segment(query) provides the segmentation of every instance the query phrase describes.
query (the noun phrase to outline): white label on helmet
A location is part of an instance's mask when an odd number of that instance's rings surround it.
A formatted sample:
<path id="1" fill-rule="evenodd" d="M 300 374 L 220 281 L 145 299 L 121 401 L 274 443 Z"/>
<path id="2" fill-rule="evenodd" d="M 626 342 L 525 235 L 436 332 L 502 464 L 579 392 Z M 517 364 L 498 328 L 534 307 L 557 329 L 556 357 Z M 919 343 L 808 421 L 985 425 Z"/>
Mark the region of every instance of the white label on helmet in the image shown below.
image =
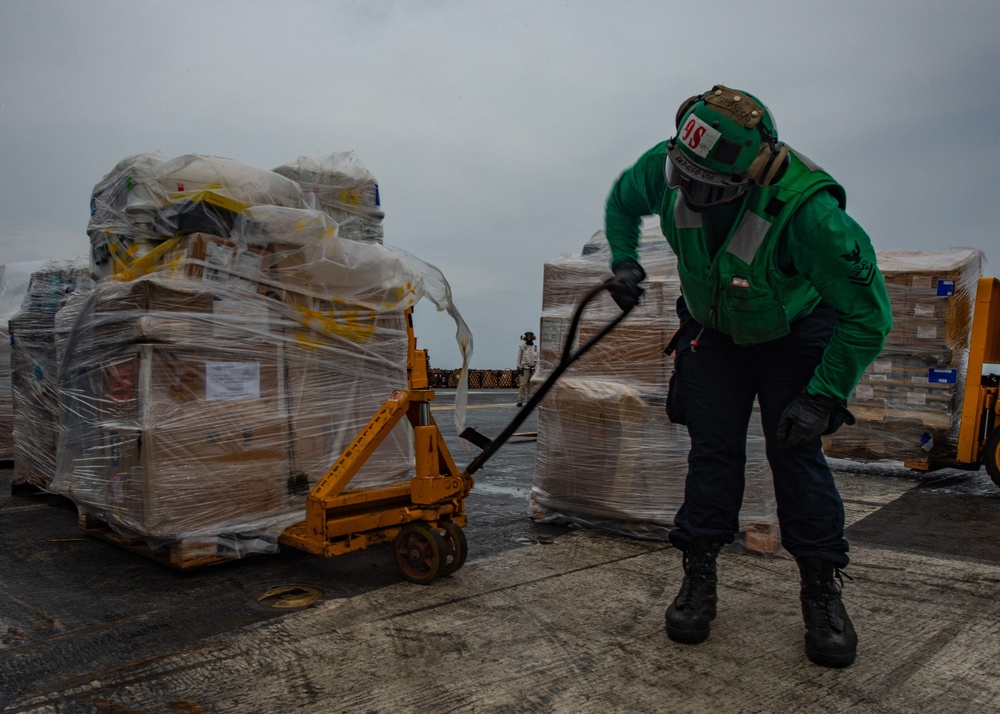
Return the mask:
<path id="1" fill-rule="evenodd" d="M 713 128 L 692 113 L 679 132 L 679 140 L 698 156 L 705 158 L 721 136 L 721 132 Z"/>

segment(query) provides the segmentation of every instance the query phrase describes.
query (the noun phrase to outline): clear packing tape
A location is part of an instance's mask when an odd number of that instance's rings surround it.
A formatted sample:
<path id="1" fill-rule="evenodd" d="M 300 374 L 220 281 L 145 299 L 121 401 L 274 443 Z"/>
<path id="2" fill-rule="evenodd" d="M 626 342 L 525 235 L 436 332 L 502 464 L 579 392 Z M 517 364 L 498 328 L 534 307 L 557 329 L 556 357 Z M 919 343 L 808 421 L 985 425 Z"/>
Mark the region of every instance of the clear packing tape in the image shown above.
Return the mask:
<path id="1" fill-rule="evenodd" d="M 378 240 L 343 240 L 333 216 L 308 204 L 299 185 L 286 177 L 211 157 L 183 157 L 170 163 L 151 154 L 123 160 L 96 188 L 89 236 L 109 250 L 92 252 L 88 265 L 73 265 L 74 284 L 64 276 L 57 300 L 25 300 L 14 322 L 14 351 L 22 356 L 18 373 L 31 385 L 20 400 L 26 408 L 18 446 L 25 454 L 52 455 L 14 477 L 72 499 L 86 516 L 153 546 L 181 543 L 210 550 L 225 540 L 229 553 L 272 552 L 284 527 L 304 519 L 305 496 L 394 391 L 407 386 L 408 337 L 405 310 L 425 297 L 454 320 L 463 359 L 463 378 L 456 396 L 455 425 L 464 429 L 468 363 L 472 352 L 472 335 L 454 304 L 447 280 L 438 268 Z M 351 488 L 402 483 L 413 474 L 413 432 L 403 419 L 350 483 Z M 163 205 L 165 195 L 168 203 L 203 202 L 212 207 L 200 213 Z M 41 430 L 29 410 L 43 403 L 48 415 Z M 32 284 L 55 286 L 59 282 L 38 272 Z M 163 185 L 166 176 L 177 185 L 179 172 L 186 172 L 173 195 Z M 236 207 L 243 206 L 219 222 L 218 206 Z"/>
<path id="2" fill-rule="evenodd" d="M 678 326 L 674 305 L 680 293 L 675 257 L 652 226 L 640 242 L 640 260 L 647 274 L 644 299 L 617 328 L 569 368 L 539 406 L 535 481 L 529 498 L 534 520 L 569 524 L 642 538 L 665 539 L 683 499 L 689 444 L 686 428 L 671 423 L 665 415 L 665 400 L 673 359 L 663 351 Z M 589 288 L 609 277 L 609 254 L 602 234 L 597 234 L 584 250 L 585 255 L 564 257 L 544 265 L 542 317 L 540 327 L 540 368 L 535 380 L 543 381 L 558 363 L 575 307 Z M 755 552 L 772 553 L 778 550 L 776 508 L 759 419 L 755 412 L 747 439 L 746 491 L 739 521 L 744 535 L 739 542 Z M 621 311 L 605 291 L 585 310 L 579 326 L 576 349 Z"/>

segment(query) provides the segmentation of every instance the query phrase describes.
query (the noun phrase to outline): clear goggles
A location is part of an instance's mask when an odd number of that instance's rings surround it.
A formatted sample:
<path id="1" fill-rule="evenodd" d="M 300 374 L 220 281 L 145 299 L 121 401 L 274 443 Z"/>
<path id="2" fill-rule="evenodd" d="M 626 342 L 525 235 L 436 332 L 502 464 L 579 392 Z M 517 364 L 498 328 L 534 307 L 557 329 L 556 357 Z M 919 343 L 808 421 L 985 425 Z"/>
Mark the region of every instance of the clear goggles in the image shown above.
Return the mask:
<path id="1" fill-rule="evenodd" d="M 751 180 L 738 174 L 715 172 L 698 165 L 683 153 L 675 141 L 670 141 L 667 146 L 666 180 L 669 187 L 681 190 L 689 206 L 696 209 L 701 209 L 730 201 L 745 192 L 749 186 Z"/>

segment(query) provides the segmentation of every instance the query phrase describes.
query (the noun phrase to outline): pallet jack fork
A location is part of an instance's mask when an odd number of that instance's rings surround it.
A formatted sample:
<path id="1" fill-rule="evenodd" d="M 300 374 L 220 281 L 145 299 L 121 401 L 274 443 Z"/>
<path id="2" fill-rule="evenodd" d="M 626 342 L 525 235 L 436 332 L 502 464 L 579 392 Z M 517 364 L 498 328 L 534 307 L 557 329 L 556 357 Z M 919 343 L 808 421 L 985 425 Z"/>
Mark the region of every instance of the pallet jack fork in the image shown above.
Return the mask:
<path id="1" fill-rule="evenodd" d="M 474 485 L 473 475 L 512 435 L 565 370 L 624 319 L 629 311 L 623 311 L 573 353 L 571 349 L 583 310 L 592 299 L 611 285 L 609 280 L 589 290 L 574 314 L 559 364 L 501 434 L 492 440 L 467 427 L 460 435 L 483 450 L 463 472 L 458 469 L 430 412 L 434 394 L 428 383 L 426 350 L 418 349 L 412 326 L 412 307 L 406 311 L 408 342 L 407 389 L 394 392 L 306 497 L 306 521 L 288 527 L 279 538 L 279 543 L 328 558 L 391 540 L 401 575 L 412 583 L 427 584 L 441 576 L 450 575 L 463 566 L 467 555 L 467 540 L 462 529 L 467 522 L 464 504 Z M 406 484 L 346 489 L 352 478 L 405 415 L 414 432 L 415 474 Z"/>

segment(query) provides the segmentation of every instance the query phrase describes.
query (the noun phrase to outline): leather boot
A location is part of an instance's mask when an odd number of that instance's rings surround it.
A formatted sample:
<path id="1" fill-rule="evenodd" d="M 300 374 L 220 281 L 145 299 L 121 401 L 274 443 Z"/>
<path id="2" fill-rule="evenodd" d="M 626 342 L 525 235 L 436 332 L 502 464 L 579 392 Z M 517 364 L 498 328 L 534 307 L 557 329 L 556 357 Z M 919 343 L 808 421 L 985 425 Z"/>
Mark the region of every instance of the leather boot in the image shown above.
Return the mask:
<path id="1" fill-rule="evenodd" d="M 834 563 L 818 558 L 797 558 L 801 579 L 801 602 L 803 618 L 806 627 L 805 642 L 806 654 L 813 663 L 823 666 L 837 668 L 847 667 L 855 661 L 858 638 L 842 600 L 842 587 L 843 583 L 841 570 Z"/>
<path id="2" fill-rule="evenodd" d="M 698 539 L 688 544 L 683 553 L 683 565 L 685 576 L 678 594 L 666 612 L 666 630 L 669 638 L 676 642 L 687 644 L 697 644 L 707 639 L 710 632 L 710 621 L 716 617 L 717 591 L 717 572 L 716 559 L 722 543 Z"/>

